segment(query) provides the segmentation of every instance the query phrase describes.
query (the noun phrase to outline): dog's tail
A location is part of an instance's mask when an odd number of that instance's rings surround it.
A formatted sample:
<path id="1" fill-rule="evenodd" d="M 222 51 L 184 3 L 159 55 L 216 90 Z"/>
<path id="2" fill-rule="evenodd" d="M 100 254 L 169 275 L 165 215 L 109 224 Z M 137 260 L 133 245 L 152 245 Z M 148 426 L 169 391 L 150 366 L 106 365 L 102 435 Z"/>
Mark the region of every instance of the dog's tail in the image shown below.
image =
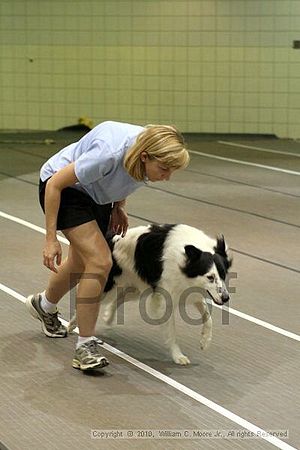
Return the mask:
<path id="1" fill-rule="evenodd" d="M 77 320 L 76 311 L 75 313 L 68 324 L 67 329 L 68 333 L 71 333 L 76 328 L 77 324 Z"/>

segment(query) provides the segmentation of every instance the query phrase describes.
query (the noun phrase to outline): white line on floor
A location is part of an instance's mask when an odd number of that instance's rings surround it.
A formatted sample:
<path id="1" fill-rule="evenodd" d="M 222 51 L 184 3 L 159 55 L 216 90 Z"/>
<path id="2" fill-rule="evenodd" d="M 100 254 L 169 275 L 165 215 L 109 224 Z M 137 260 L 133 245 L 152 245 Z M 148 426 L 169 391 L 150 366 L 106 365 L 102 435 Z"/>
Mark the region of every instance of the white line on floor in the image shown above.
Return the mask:
<path id="1" fill-rule="evenodd" d="M 265 165 L 254 163 L 228 158 L 215 155 L 201 152 L 192 150 L 189 150 L 189 153 L 195 154 L 209 158 L 221 160 L 238 164 L 243 165 L 256 167 L 274 171 L 279 172 L 280 172 L 292 175 L 300 176 L 300 172 L 279 168 L 278 167 Z"/>
<path id="2" fill-rule="evenodd" d="M 247 320 L 255 324 L 263 327 L 277 333 L 289 338 L 300 342 L 300 336 L 292 332 L 288 331 L 247 314 L 226 306 L 219 306 L 213 303 L 213 306 L 224 310 L 245 320 Z M 45 229 L 41 227 L 35 225 L 29 222 L 19 218 L 0 211 L 0 217 L 7 219 L 29 228 L 40 233 L 45 234 Z M 69 241 L 65 237 L 58 236 L 58 240 L 66 244 L 69 244 Z"/>
<path id="3" fill-rule="evenodd" d="M 168 385 L 212 410 L 242 427 L 261 437 L 263 439 L 267 441 L 276 447 L 283 450 L 297 450 L 297 449 L 284 442 L 276 437 L 271 435 L 264 430 L 239 416 L 227 409 L 212 401 L 193 390 L 169 377 L 156 370 L 108 344 L 104 343 L 103 346 L 106 350 L 128 362 L 136 367 Z M 0 283 L 0 289 L 11 296 L 24 303 L 27 298 L 8 287 Z M 67 321 L 61 319 L 63 324 L 67 325 Z"/>
<path id="4" fill-rule="evenodd" d="M 291 152 L 286 152 L 278 150 L 268 149 L 260 147 L 253 146 L 242 144 L 226 141 L 216 141 L 220 144 L 236 147 L 240 148 L 244 148 L 262 152 L 278 154 L 292 156 L 296 157 L 300 157 L 300 154 L 298 154 Z"/>
<path id="5" fill-rule="evenodd" d="M 47 231 L 43 228 L 33 224 L 25 220 L 19 218 L 15 216 L 13 216 L 2 211 L 0 211 L 0 217 L 7 219 L 31 229 L 45 235 Z M 69 241 L 65 238 L 58 235 L 57 237 L 60 242 L 67 244 L 69 244 Z"/>
<path id="6" fill-rule="evenodd" d="M 300 342 L 300 335 L 293 333 L 273 325 L 260 319 L 254 317 L 247 314 L 226 306 L 224 305 L 222 306 L 215 304 L 213 306 L 220 309 L 228 312 L 243 319 L 244 319 L 256 324 L 289 338 L 293 339 Z"/>

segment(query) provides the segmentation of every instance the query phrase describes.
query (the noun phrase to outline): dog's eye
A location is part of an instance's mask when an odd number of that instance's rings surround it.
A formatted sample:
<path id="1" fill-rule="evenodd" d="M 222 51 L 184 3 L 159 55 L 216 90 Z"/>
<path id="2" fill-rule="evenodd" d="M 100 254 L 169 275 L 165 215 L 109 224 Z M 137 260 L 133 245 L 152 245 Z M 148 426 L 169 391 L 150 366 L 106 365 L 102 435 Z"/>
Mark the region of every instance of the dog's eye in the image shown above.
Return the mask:
<path id="1" fill-rule="evenodd" d="M 207 278 L 210 282 L 214 282 L 215 278 L 215 276 L 213 275 L 209 276 L 207 276 Z"/>

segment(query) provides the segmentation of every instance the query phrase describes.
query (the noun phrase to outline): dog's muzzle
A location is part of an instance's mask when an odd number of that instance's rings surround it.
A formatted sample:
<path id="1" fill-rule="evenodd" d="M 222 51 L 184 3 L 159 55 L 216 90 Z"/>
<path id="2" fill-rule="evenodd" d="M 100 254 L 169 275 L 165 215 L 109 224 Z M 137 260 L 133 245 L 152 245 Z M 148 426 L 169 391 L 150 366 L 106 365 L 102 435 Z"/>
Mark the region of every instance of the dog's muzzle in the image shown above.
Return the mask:
<path id="1" fill-rule="evenodd" d="M 223 282 L 223 286 L 219 289 L 219 292 L 222 302 L 225 303 L 229 301 L 230 297 L 226 287 L 225 282 Z"/>
<path id="2" fill-rule="evenodd" d="M 214 302 L 218 304 L 223 304 L 229 301 L 230 297 L 228 291 L 222 287 L 223 288 L 219 288 L 219 297 L 221 301 L 217 301 L 213 296 L 208 290 L 206 291 Z"/>

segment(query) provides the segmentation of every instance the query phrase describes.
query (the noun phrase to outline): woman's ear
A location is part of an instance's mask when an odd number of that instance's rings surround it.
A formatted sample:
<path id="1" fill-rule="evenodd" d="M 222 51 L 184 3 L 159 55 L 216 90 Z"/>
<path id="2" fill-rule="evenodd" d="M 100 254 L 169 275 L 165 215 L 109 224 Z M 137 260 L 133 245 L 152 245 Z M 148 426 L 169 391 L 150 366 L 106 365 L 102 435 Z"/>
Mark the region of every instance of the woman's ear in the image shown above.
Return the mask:
<path id="1" fill-rule="evenodd" d="M 148 155 L 146 151 L 142 151 L 144 152 L 141 152 L 140 157 L 141 160 L 144 164 L 148 158 Z"/>

